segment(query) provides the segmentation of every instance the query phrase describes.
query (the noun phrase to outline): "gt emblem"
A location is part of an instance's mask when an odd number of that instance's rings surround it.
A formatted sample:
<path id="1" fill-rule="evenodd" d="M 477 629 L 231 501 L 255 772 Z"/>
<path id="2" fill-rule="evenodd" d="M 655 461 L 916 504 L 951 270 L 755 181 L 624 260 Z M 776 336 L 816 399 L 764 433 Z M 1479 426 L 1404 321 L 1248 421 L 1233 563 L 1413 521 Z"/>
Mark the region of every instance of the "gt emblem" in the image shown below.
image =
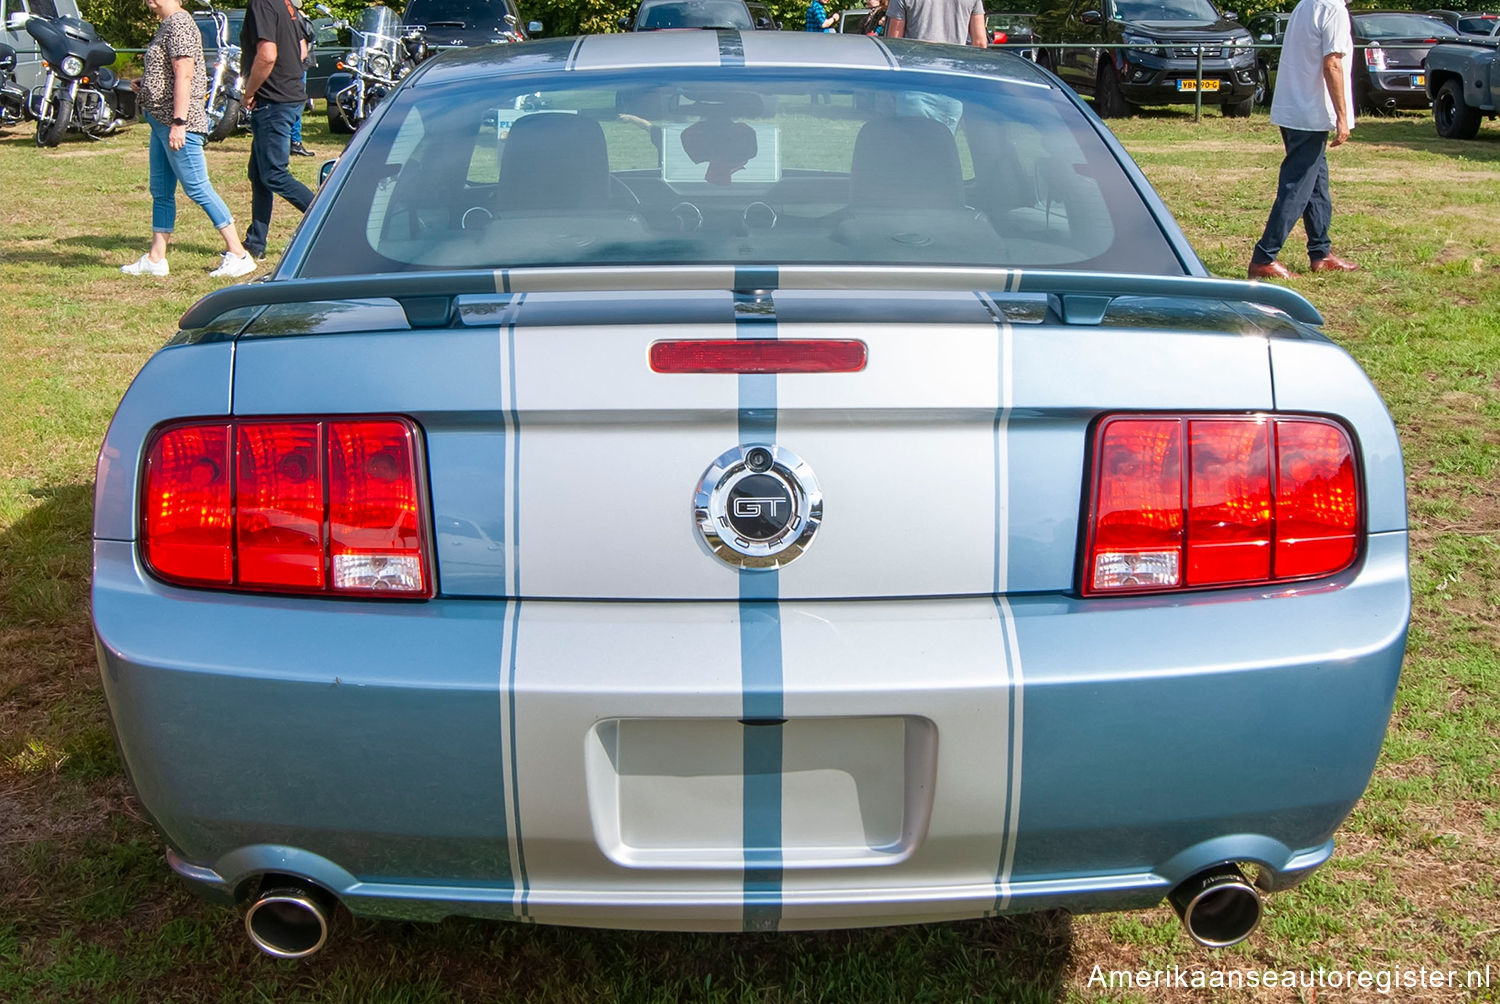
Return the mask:
<path id="1" fill-rule="evenodd" d="M 768 505 L 770 517 L 775 518 L 777 509 L 785 500 L 779 497 L 766 497 L 762 498 L 736 498 L 733 507 L 734 515 L 738 517 L 756 517 L 762 515 L 762 508 Z"/>
<path id="2" fill-rule="evenodd" d="M 709 550 L 724 562 L 740 568 L 773 569 L 792 561 L 807 548 L 822 519 L 822 498 L 815 478 L 805 462 L 785 448 L 771 444 L 748 444 L 733 448 L 717 458 L 703 475 L 694 498 L 694 518 Z"/>

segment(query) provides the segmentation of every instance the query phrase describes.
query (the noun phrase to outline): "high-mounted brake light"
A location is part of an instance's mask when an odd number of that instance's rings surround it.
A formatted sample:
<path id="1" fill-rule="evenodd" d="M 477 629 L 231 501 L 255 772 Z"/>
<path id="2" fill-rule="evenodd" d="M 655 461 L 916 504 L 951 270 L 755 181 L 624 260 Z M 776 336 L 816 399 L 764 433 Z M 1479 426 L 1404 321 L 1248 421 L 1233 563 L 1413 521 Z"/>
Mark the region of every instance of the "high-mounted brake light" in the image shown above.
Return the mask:
<path id="1" fill-rule="evenodd" d="M 159 430 L 148 445 L 143 481 L 141 538 L 144 561 L 157 576 L 176 584 L 250 590 L 413 597 L 431 595 L 425 512 L 418 465 L 416 429 L 408 420 L 392 418 L 354 419 L 248 419 L 182 423 Z"/>
<path id="2" fill-rule="evenodd" d="M 868 348 L 863 341 L 851 339 L 699 339 L 655 342 L 649 348 L 649 362 L 652 370 L 661 373 L 835 373 L 858 372 L 866 366 Z"/>
<path id="3" fill-rule="evenodd" d="M 1083 586 L 1085 594 L 1195 589 L 1311 578 L 1337 573 L 1352 564 L 1359 550 L 1361 498 L 1352 442 L 1343 427 L 1322 418 L 1262 415 L 1110 416 L 1097 425 Z"/>

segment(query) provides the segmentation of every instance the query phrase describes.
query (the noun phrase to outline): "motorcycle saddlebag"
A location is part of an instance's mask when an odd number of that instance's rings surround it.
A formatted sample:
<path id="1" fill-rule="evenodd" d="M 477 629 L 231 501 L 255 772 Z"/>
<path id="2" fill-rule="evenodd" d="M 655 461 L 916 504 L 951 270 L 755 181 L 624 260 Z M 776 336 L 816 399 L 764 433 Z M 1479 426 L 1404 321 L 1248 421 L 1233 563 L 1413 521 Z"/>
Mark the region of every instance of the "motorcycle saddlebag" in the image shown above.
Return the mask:
<path id="1" fill-rule="evenodd" d="M 136 119 L 138 115 L 137 104 L 137 94 L 131 87 L 128 81 L 116 80 L 113 91 L 113 99 L 118 117 L 128 120 Z"/>

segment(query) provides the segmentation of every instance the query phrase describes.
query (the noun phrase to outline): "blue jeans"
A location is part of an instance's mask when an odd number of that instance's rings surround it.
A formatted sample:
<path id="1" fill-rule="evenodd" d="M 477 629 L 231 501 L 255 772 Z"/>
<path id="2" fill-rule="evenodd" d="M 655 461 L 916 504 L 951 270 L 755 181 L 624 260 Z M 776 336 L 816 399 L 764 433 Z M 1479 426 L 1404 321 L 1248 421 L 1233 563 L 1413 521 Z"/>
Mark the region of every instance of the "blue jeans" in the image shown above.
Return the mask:
<path id="1" fill-rule="evenodd" d="M 1294 130 L 1282 127 L 1281 132 L 1286 153 L 1280 169 L 1277 193 L 1263 235 L 1254 247 L 1251 263 L 1264 264 L 1275 260 L 1298 218 L 1302 219 L 1306 233 L 1309 258 L 1315 261 L 1328 255 L 1331 248 L 1329 233 L 1332 211 L 1325 151 L 1328 132 Z"/>
<path id="2" fill-rule="evenodd" d="M 304 212 L 315 194 L 288 170 L 291 123 L 301 113 L 302 102 L 281 103 L 258 102 L 252 112 L 252 139 L 248 175 L 252 189 L 252 220 L 243 240 L 245 248 L 257 258 L 264 256 L 275 195 L 279 195 L 300 212 Z"/>
<path id="3" fill-rule="evenodd" d="M 175 228 L 176 205 L 176 190 L 179 183 L 188 196 L 206 212 L 215 229 L 220 230 L 232 223 L 232 217 L 226 204 L 213 188 L 208 178 L 201 134 L 188 132 L 184 148 L 174 151 L 168 146 L 170 128 L 147 113 L 145 117 L 151 129 L 149 149 L 149 188 L 153 199 L 152 228 L 154 232 L 171 233 Z"/>
<path id="4" fill-rule="evenodd" d="M 293 144 L 300 144 L 303 138 L 302 133 L 302 120 L 305 109 L 305 103 L 293 121 L 290 134 L 290 139 Z M 305 93 L 306 87 L 306 79 L 307 75 L 305 71 L 302 76 L 303 88 Z"/>

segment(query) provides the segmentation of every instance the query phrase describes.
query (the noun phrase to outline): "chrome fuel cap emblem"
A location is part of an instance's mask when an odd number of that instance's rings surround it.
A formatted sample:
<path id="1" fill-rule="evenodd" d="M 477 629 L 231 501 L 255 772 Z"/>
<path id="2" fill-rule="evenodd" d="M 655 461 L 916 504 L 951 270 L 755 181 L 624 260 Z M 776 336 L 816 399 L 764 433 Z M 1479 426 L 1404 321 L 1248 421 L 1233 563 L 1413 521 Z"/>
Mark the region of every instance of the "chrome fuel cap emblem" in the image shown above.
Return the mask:
<path id="1" fill-rule="evenodd" d="M 703 538 L 712 553 L 730 565 L 743 568 L 775 569 L 798 557 L 809 545 L 822 518 L 822 497 L 815 478 L 807 464 L 786 448 L 772 444 L 745 444 L 729 450 L 714 460 L 702 477 L 694 497 L 694 517 Z"/>

